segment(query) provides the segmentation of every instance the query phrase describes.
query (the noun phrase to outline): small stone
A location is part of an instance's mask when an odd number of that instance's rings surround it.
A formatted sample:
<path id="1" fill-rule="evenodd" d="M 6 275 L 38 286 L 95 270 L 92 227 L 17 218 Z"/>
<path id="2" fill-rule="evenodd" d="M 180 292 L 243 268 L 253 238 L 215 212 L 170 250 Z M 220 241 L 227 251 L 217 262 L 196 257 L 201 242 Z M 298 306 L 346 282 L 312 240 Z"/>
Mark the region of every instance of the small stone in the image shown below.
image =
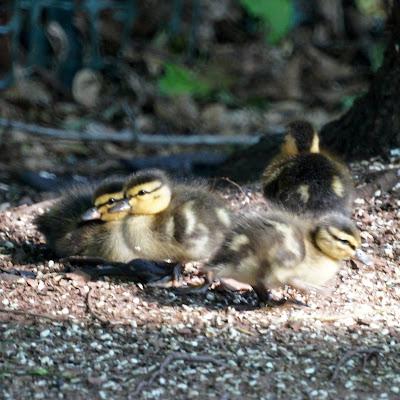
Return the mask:
<path id="1" fill-rule="evenodd" d="M 51 333 L 52 332 L 48 329 L 45 330 L 40 333 L 40 337 L 43 338 L 44 338 L 48 337 Z"/>
<path id="2" fill-rule="evenodd" d="M 314 374 L 316 370 L 315 367 L 313 367 L 305 369 L 305 373 L 309 375 L 312 374 Z"/>
<path id="3" fill-rule="evenodd" d="M 391 389 L 392 392 L 395 393 L 400 393 L 400 388 L 396 386 L 392 386 Z"/>

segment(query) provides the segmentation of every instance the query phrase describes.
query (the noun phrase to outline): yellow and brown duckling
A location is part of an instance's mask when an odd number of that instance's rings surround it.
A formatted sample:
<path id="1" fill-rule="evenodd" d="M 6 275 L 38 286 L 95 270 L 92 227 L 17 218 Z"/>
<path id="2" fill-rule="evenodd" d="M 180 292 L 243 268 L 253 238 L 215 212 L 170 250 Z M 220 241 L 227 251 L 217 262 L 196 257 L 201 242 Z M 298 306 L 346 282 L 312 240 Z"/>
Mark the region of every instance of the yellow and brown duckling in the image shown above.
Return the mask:
<path id="1" fill-rule="evenodd" d="M 354 185 L 348 169 L 345 165 L 319 149 L 319 138 L 317 132 L 310 123 L 301 120 L 292 122 L 287 125 L 284 140 L 281 146 L 281 154 L 277 156 L 265 170 L 262 177 L 263 192 L 266 198 L 292 212 L 299 213 L 315 217 L 331 212 L 337 212 L 350 216 L 354 194 Z"/>
<path id="2" fill-rule="evenodd" d="M 324 286 L 336 273 L 342 259 L 355 258 L 370 266 L 371 262 L 361 250 L 361 239 L 358 231 L 350 219 L 340 214 L 332 214 L 326 215 L 317 220 L 309 220 L 284 212 L 269 212 L 242 218 L 228 235 L 225 241 L 210 263 L 203 267 L 203 271 L 207 273 L 208 283 L 201 288 L 207 288 L 215 278 L 230 278 L 249 285 L 253 287 L 261 301 L 271 305 L 271 299 L 267 290 L 289 285 L 303 291 L 315 290 L 320 292 Z"/>
<path id="3" fill-rule="evenodd" d="M 75 255 L 106 258 L 110 260 L 126 262 L 131 260 L 129 249 L 122 246 L 112 251 L 110 243 L 117 242 L 121 244 L 121 240 L 115 240 L 121 220 L 127 213 L 123 212 L 110 214 L 106 211 L 123 197 L 123 179 L 106 179 L 99 186 L 89 185 L 83 185 L 68 189 L 53 207 L 46 213 L 37 217 L 35 222 L 39 231 L 44 234 L 48 246 L 59 256 L 71 256 Z"/>
<path id="4" fill-rule="evenodd" d="M 222 201 L 203 184 L 199 183 L 186 184 L 174 182 L 161 170 L 154 169 L 137 172 L 127 182 L 124 189 L 125 199 L 119 202 L 107 212 L 129 212 L 128 216 L 123 220 L 121 228 L 125 242 L 138 258 L 150 259 L 155 261 L 170 260 L 176 262 L 184 262 L 209 259 L 217 250 L 225 238 L 226 233 L 232 227 L 233 217 Z"/>

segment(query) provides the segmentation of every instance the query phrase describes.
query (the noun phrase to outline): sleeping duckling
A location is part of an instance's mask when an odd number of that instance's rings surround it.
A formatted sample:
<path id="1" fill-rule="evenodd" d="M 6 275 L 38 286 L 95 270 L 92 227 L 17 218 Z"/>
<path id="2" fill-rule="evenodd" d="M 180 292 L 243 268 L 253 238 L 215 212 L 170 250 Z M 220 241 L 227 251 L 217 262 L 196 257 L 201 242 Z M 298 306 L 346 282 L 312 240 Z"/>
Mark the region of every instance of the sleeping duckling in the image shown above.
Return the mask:
<path id="1" fill-rule="evenodd" d="M 347 167 L 324 152 L 319 151 L 319 137 L 313 126 L 305 121 L 293 121 L 287 125 L 284 141 L 281 146 L 281 154 L 277 156 L 265 170 L 262 177 L 263 190 L 265 197 L 293 212 L 305 214 L 309 216 L 317 216 L 331 212 L 337 212 L 350 216 L 354 194 L 354 185 Z"/>
<path id="2" fill-rule="evenodd" d="M 107 212 L 108 213 L 129 211 L 130 215 L 123 220 L 121 228 L 126 243 L 137 257 L 156 261 L 169 260 L 179 262 L 184 262 L 208 259 L 216 252 L 232 225 L 233 218 L 230 212 L 219 198 L 208 190 L 206 186 L 198 183 L 194 184 L 182 184 L 174 182 L 161 170 L 153 169 L 135 173 L 126 183 L 124 191 L 125 199 L 119 202 Z"/>
<path id="3" fill-rule="evenodd" d="M 322 291 L 323 285 L 335 275 L 342 259 L 355 258 L 370 266 L 371 262 L 360 249 L 361 243 L 359 232 L 350 219 L 339 214 L 328 214 L 315 221 L 307 220 L 285 212 L 270 212 L 243 218 L 227 236 L 226 240 L 211 262 L 203 267 L 203 271 L 207 273 L 209 284 L 203 285 L 202 289 L 207 288 L 215 278 L 230 278 L 252 286 L 261 301 L 267 304 L 277 304 L 271 300 L 268 289 L 289 285 L 303 291 L 315 290 Z"/>
<path id="4" fill-rule="evenodd" d="M 92 185 L 78 186 L 68 190 L 56 204 L 46 213 L 37 217 L 35 222 L 39 231 L 44 234 L 48 246 L 59 256 L 68 256 L 79 255 L 108 258 L 113 261 L 130 261 L 133 257 L 129 256 L 130 250 L 122 245 L 122 252 L 116 251 L 110 252 L 109 245 L 110 237 L 118 236 L 118 229 L 121 219 L 126 216 L 127 212 L 108 214 L 107 209 L 123 198 L 123 179 L 107 179 L 96 187 Z"/>

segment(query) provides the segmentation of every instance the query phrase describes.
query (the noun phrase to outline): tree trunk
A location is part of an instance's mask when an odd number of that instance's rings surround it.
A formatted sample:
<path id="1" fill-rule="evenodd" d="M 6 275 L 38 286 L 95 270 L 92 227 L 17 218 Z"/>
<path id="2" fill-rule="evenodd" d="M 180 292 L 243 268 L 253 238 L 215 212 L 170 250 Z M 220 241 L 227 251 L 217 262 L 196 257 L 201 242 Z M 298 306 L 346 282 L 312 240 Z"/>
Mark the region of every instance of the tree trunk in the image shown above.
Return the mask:
<path id="1" fill-rule="evenodd" d="M 388 15 L 387 24 L 388 39 L 382 67 L 374 74 L 368 93 L 356 101 L 350 110 L 339 119 L 325 125 L 321 131 L 321 137 L 322 147 L 328 149 L 346 160 L 358 160 L 380 155 L 388 157 L 391 149 L 400 147 L 400 0 L 388 0 Z M 219 170 L 219 175 L 225 175 L 239 182 L 257 180 L 271 158 L 279 152 L 279 138 L 272 136 L 266 136 L 261 138 L 260 142 L 232 155 Z"/>
<path id="2" fill-rule="evenodd" d="M 321 132 L 322 145 L 348 160 L 362 159 L 378 155 L 388 156 L 391 149 L 400 147 L 400 0 L 392 0 L 391 8 L 387 23 L 389 38 L 382 66 L 373 77 L 368 93 L 356 101 L 352 108 L 341 118 L 325 125 Z"/>

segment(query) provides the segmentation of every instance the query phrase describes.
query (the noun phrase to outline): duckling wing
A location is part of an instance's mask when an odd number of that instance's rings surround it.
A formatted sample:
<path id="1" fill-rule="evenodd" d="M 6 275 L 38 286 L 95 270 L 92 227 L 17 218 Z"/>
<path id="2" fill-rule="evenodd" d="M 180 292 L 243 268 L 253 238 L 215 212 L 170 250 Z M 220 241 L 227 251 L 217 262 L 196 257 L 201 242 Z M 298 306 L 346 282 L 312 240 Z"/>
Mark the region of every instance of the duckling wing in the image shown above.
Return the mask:
<path id="1" fill-rule="evenodd" d="M 327 212 L 336 211 L 346 214 L 350 212 L 351 205 L 353 198 L 353 185 L 350 177 L 346 172 L 345 167 L 340 168 L 338 164 L 331 160 L 323 154 L 310 153 L 294 156 L 291 159 L 286 165 L 282 165 L 278 175 L 275 180 L 275 198 L 281 204 L 292 211 L 304 213 L 319 214 Z"/>
<path id="2" fill-rule="evenodd" d="M 177 194 L 173 199 L 171 207 L 163 218 L 164 223 L 159 224 L 160 227 L 164 226 L 169 229 L 174 241 L 183 249 L 187 259 L 194 260 L 207 259 L 215 252 L 222 243 L 229 228 L 231 227 L 233 219 L 231 214 L 224 205 L 214 194 L 208 192 L 189 190 L 179 197 Z"/>
<path id="3" fill-rule="evenodd" d="M 274 287 L 284 285 L 292 274 L 295 267 L 303 260 L 305 251 L 301 233 L 298 228 L 280 215 L 268 215 L 242 219 L 230 233 L 212 261 L 204 269 L 218 277 L 231 278 L 255 286 Z"/>

